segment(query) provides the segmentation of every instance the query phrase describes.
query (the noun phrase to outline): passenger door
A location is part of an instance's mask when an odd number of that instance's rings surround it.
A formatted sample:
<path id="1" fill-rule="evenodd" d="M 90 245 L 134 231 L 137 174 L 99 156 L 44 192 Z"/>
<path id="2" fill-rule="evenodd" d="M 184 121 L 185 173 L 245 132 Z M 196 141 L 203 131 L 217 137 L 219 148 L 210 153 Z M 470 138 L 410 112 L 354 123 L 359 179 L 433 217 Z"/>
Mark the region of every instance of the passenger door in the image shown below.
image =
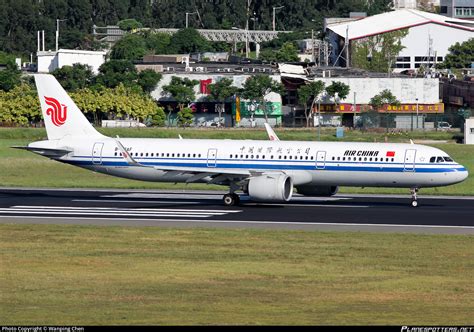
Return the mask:
<path id="1" fill-rule="evenodd" d="M 414 149 L 407 149 L 405 153 L 404 162 L 404 171 L 413 172 L 415 171 L 415 164 L 416 150 Z"/>
<path id="2" fill-rule="evenodd" d="M 325 167 L 325 165 L 326 151 L 317 151 L 316 160 L 316 169 L 324 169 Z"/>
<path id="3" fill-rule="evenodd" d="M 105 143 L 95 143 L 92 150 L 92 162 L 94 165 L 98 165 L 102 164 L 102 152 L 104 144 Z"/>
<path id="4" fill-rule="evenodd" d="M 216 167 L 217 151 L 218 150 L 214 148 L 210 148 L 209 150 L 208 148 L 207 161 L 207 166 L 210 167 Z"/>

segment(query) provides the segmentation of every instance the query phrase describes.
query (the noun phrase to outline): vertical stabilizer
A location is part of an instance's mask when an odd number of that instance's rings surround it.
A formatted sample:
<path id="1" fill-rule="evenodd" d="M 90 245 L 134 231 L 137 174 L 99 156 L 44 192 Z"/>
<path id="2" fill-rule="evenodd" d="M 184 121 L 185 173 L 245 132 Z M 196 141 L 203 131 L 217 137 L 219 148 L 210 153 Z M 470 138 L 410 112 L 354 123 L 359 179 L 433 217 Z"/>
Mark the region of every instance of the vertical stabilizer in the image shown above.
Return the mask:
<path id="1" fill-rule="evenodd" d="M 101 137 L 102 135 L 96 131 L 53 75 L 46 74 L 38 74 L 34 75 L 39 98 L 49 141 L 63 138 L 66 136 L 85 137 L 95 137 L 93 136 Z"/>

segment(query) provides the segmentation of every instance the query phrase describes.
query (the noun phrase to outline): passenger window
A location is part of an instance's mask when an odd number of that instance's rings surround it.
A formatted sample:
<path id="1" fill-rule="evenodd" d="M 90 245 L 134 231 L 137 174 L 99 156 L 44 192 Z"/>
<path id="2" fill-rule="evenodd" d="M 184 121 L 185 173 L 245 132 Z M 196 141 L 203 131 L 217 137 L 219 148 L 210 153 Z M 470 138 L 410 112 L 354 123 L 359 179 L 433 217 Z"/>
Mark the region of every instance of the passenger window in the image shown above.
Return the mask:
<path id="1" fill-rule="evenodd" d="M 391 161 L 394 162 L 394 158 L 392 158 Z"/>
<path id="2" fill-rule="evenodd" d="M 337 157 L 338 162 L 340 159 L 340 157 Z"/>
<path id="3" fill-rule="evenodd" d="M 430 159 L 430 163 L 435 163 L 436 161 L 436 157 L 431 157 Z"/>

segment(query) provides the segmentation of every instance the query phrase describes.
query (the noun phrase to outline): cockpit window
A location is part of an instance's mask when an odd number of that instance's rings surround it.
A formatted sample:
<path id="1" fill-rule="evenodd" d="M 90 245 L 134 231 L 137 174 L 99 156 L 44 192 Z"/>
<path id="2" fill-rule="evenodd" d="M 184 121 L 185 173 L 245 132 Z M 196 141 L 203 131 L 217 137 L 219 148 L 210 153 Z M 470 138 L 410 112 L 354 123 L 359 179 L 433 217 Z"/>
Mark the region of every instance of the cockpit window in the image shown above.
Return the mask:
<path id="1" fill-rule="evenodd" d="M 444 157 L 444 160 L 447 162 L 453 162 L 453 159 L 449 157 Z"/>
<path id="2" fill-rule="evenodd" d="M 435 163 L 436 161 L 436 157 L 431 157 L 430 159 L 430 163 Z"/>
<path id="3" fill-rule="evenodd" d="M 437 157 L 437 162 L 444 162 L 444 158 L 442 157 Z"/>

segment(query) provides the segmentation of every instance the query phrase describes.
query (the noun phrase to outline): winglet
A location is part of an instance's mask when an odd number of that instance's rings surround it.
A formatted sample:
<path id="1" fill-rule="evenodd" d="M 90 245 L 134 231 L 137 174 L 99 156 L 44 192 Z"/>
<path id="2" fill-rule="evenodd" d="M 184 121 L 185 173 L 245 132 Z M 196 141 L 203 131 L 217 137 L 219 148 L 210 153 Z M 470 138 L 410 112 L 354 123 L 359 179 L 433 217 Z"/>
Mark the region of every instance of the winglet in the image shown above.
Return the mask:
<path id="1" fill-rule="evenodd" d="M 278 137 L 273 130 L 270 125 L 266 122 L 264 124 L 268 136 L 271 141 L 279 141 L 279 139 Z"/>

